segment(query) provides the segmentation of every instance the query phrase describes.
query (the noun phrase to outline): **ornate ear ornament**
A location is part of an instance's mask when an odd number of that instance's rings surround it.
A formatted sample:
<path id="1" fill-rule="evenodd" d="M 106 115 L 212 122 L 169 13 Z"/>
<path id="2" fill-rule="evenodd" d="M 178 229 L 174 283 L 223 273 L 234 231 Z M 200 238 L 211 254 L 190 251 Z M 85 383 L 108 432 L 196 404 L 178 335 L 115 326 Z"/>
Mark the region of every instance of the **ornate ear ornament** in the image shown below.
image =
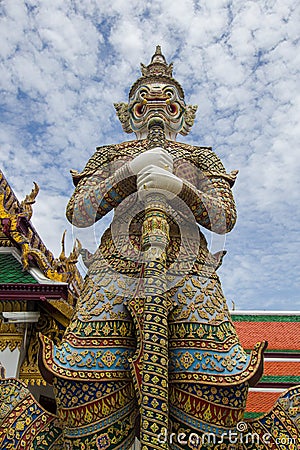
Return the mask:
<path id="1" fill-rule="evenodd" d="M 130 124 L 130 117 L 128 109 L 128 103 L 122 102 L 118 102 L 120 103 L 114 103 L 114 106 L 116 110 L 117 115 L 122 125 L 123 130 L 127 133 L 132 133 L 133 131 Z"/>
<path id="2" fill-rule="evenodd" d="M 187 105 L 184 114 L 184 122 L 183 127 L 180 132 L 181 135 L 187 135 L 192 127 L 194 123 L 195 118 L 197 109 L 199 107 L 196 105 Z"/>

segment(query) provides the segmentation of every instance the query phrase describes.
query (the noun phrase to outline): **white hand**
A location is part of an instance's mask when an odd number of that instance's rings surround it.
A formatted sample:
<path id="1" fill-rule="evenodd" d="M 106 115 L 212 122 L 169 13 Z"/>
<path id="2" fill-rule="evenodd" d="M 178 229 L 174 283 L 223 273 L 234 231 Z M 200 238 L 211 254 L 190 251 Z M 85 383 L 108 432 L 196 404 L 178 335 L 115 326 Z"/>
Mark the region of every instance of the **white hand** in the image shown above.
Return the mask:
<path id="1" fill-rule="evenodd" d="M 166 170 L 154 165 L 149 165 L 142 170 L 137 176 L 137 182 L 138 192 L 139 198 L 143 200 L 149 191 L 161 190 L 162 192 L 169 200 L 177 196 L 181 190 L 183 185 L 183 181 L 175 175 Z"/>
<path id="2" fill-rule="evenodd" d="M 173 159 L 171 155 L 167 151 L 160 147 L 156 147 L 143 153 L 134 158 L 130 163 L 130 167 L 132 172 L 136 175 L 140 172 L 146 167 L 152 165 L 156 166 L 171 172 L 173 171 Z"/>

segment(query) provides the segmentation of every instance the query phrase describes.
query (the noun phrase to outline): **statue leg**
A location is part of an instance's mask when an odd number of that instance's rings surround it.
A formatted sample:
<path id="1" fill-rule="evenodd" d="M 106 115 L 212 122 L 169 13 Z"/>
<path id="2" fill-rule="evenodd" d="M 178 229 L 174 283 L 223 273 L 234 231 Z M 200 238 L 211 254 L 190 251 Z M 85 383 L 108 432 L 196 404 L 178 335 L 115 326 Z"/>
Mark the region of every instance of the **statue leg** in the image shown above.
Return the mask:
<path id="1" fill-rule="evenodd" d="M 63 423 L 63 431 L 65 447 L 66 450 L 91 450 L 108 449 L 110 450 L 118 448 L 126 450 L 130 449 L 135 437 L 136 404 L 132 381 L 119 381 L 115 380 L 111 381 L 89 382 L 77 382 L 60 378 L 55 380 L 55 392 L 58 405 L 58 414 Z"/>
<path id="2" fill-rule="evenodd" d="M 136 343 L 133 324 L 124 306 L 124 297 L 118 295 L 118 291 L 112 274 L 105 274 L 102 279 L 99 274 L 97 279 L 88 277 L 79 301 L 75 317 L 66 331 L 62 344 L 44 349 L 46 368 L 51 371 L 54 376 L 53 381 L 59 416 L 63 424 L 63 431 L 65 448 L 69 450 L 97 450 L 130 449 L 135 437 L 135 424 L 137 413 L 137 403 L 128 359 L 132 356 L 136 347 Z"/>
<path id="3" fill-rule="evenodd" d="M 169 372 L 171 433 L 168 437 L 170 448 L 178 450 L 196 448 L 210 448 L 207 441 L 211 442 L 214 449 L 218 448 L 215 444 L 222 441 L 222 435 L 235 427 L 238 422 L 242 420 L 247 398 L 248 384 L 246 375 L 249 364 L 249 356 L 245 353 L 240 344 L 229 314 L 219 281 L 215 273 L 209 277 L 199 276 L 186 279 L 172 296 L 179 306 L 172 312 L 169 322 L 169 331 L 170 367 Z M 203 438 L 205 446 L 201 447 Z"/>

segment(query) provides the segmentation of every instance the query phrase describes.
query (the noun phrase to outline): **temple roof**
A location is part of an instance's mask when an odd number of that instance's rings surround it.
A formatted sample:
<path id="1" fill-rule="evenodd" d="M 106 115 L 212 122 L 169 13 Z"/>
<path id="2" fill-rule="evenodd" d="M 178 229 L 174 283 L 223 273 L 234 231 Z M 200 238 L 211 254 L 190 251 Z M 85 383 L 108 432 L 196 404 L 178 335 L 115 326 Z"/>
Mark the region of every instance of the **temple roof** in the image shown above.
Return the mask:
<path id="1" fill-rule="evenodd" d="M 251 349 L 258 339 L 263 339 L 268 341 L 268 346 L 267 353 L 278 352 L 298 352 L 300 356 L 300 344 L 299 340 L 300 330 L 300 313 L 296 311 L 240 311 L 232 311 L 231 316 L 235 324 L 236 329 L 243 346 L 246 349 Z"/>
<path id="2" fill-rule="evenodd" d="M 31 332 L 26 341 L 26 354 L 22 361 L 18 374 L 19 378 L 33 385 L 45 384 L 38 367 L 38 336 L 41 332 L 59 342 L 73 314 L 82 284 L 82 279 L 76 267 L 80 246 L 77 242 L 70 255 L 66 256 L 64 248 L 64 234 L 62 241 L 62 250 L 60 255 L 57 259 L 46 246 L 31 221 L 33 211 L 32 207 L 39 190 L 36 182 L 30 194 L 22 201 L 18 200 L 3 173 L 0 170 L 0 313 L 18 313 L 36 311 L 39 315 L 38 322 L 32 324 Z M 17 348 L 21 348 L 24 338 L 24 329 L 13 322 L 0 320 L 0 351 L 8 350 L 13 351 Z"/>
<path id="3" fill-rule="evenodd" d="M 28 271 L 23 271 L 22 264 L 16 260 L 12 254 L 6 253 L 0 253 L 0 283 L 37 283 L 37 281 Z"/>
<path id="4" fill-rule="evenodd" d="M 20 202 L 15 195 L 4 175 L 0 169 L 0 278 L 0 283 L 40 283 L 47 284 L 51 283 L 56 284 L 66 284 L 68 291 L 68 301 L 73 307 L 79 294 L 82 278 L 76 266 L 77 259 L 79 254 L 79 246 L 77 242 L 68 258 L 65 254 L 64 247 L 64 235 L 62 242 L 62 251 L 59 258 L 55 258 L 51 251 L 46 247 L 31 221 L 33 211 L 32 206 L 39 191 L 38 185 L 34 182 L 34 187 L 29 195 L 26 196 L 24 200 Z"/>
<path id="5" fill-rule="evenodd" d="M 300 312 L 296 311 L 232 311 L 231 316 L 233 321 L 242 345 L 248 352 L 258 340 L 264 340 L 268 341 L 268 347 L 264 356 L 264 374 L 260 381 L 255 387 L 250 389 L 247 401 L 246 412 L 246 417 L 250 418 L 259 416 L 268 411 L 272 408 L 275 402 L 286 389 L 300 384 Z"/>

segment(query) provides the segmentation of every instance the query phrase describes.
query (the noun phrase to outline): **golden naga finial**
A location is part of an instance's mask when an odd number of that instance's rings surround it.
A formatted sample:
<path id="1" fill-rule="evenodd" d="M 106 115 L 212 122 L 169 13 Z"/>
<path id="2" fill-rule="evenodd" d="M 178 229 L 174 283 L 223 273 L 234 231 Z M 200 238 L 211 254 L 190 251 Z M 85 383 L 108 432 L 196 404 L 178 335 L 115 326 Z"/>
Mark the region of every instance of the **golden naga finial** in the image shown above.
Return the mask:
<path id="1" fill-rule="evenodd" d="M 80 274 L 77 269 L 76 264 L 81 253 L 82 247 L 81 242 L 77 239 L 75 240 L 72 251 L 67 258 L 65 251 L 65 242 L 66 230 L 64 230 L 61 241 L 62 249 L 59 257 L 53 261 L 53 265 L 54 273 L 52 269 L 46 273 L 50 277 L 48 278 L 60 276 L 62 281 L 70 283 L 71 281 L 73 289 L 78 297 L 82 286 L 83 282 L 82 278 Z"/>
<path id="2" fill-rule="evenodd" d="M 61 243 L 62 249 L 59 258 L 55 259 L 54 262 L 56 269 L 59 269 L 59 272 L 66 273 L 72 272 L 73 270 L 72 266 L 75 267 L 75 265 L 78 261 L 78 257 L 79 257 L 82 246 L 79 240 L 77 238 L 74 243 L 73 248 L 69 256 L 67 257 L 65 253 L 65 242 L 66 230 L 64 230 L 62 237 Z"/>
<path id="3" fill-rule="evenodd" d="M 33 212 L 32 206 L 35 202 L 35 200 L 39 192 L 39 187 L 37 183 L 35 182 L 33 182 L 34 186 L 30 194 L 26 195 L 25 199 L 20 203 L 21 209 L 22 207 L 23 212 L 28 220 L 30 220 L 32 216 Z"/>
<path id="4" fill-rule="evenodd" d="M 65 238 L 67 230 L 64 230 L 61 241 L 61 248 L 62 248 L 59 258 L 60 261 L 64 261 L 66 259 L 65 252 Z"/>

